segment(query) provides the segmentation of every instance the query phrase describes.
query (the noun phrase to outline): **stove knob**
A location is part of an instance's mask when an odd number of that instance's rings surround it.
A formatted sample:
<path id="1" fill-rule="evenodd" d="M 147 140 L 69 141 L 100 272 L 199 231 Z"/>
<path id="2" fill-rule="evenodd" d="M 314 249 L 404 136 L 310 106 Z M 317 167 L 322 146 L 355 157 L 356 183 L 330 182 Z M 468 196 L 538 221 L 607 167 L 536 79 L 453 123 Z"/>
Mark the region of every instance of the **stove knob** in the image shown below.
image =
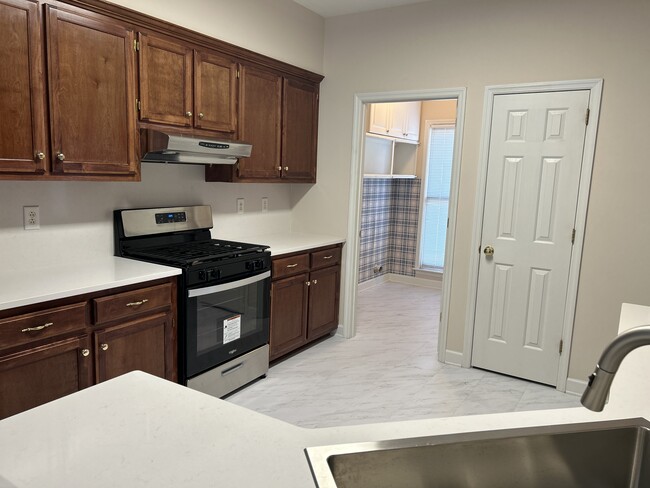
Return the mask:
<path id="1" fill-rule="evenodd" d="M 246 268 L 246 270 L 254 270 L 255 268 L 255 261 L 247 261 L 245 266 Z"/>
<path id="2" fill-rule="evenodd" d="M 205 281 L 207 278 L 206 271 L 204 270 L 200 270 L 198 273 L 198 279 L 201 281 Z"/>
<path id="3" fill-rule="evenodd" d="M 209 272 L 210 279 L 219 279 L 220 277 L 220 270 L 216 269 L 211 269 Z"/>

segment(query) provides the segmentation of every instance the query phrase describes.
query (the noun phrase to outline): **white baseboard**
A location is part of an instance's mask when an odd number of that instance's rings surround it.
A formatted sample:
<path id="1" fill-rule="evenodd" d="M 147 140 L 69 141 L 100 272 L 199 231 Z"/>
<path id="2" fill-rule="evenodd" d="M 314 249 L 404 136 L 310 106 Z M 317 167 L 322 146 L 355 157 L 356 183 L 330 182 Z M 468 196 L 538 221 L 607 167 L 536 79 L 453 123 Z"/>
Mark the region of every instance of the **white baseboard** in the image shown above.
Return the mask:
<path id="1" fill-rule="evenodd" d="M 357 287 L 357 291 L 360 292 L 373 287 L 380 284 L 388 281 L 388 274 L 384 274 L 375 278 L 359 283 Z"/>
<path id="2" fill-rule="evenodd" d="M 440 281 L 422 278 L 408 276 L 390 273 L 386 275 L 388 277 L 386 281 L 396 282 L 429 288 L 442 290 L 442 282 Z"/>
<path id="3" fill-rule="evenodd" d="M 446 349 L 445 354 L 444 363 L 447 364 L 462 367 L 463 357 L 463 353 L 456 351 Z"/>
<path id="4" fill-rule="evenodd" d="M 566 389 L 566 393 L 578 396 L 582 395 L 587 386 L 587 380 L 582 380 L 571 378 L 567 378 Z"/>

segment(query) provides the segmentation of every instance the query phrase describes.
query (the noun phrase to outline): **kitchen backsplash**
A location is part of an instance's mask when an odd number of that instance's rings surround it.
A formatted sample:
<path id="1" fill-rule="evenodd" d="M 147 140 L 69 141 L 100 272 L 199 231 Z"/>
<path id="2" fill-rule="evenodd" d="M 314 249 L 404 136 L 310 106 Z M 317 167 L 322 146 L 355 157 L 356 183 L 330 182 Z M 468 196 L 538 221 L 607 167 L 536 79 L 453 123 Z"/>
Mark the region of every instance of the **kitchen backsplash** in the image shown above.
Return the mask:
<path id="1" fill-rule="evenodd" d="M 203 167 L 194 166 L 142 164 L 142 183 L 54 181 L 53 182 L 0 181 L 0 254 L 3 258 L 2 273 L 19 271 L 25 262 L 44 267 L 54 264 L 91 260 L 97 256 L 113 255 L 113 209 L 124 208 L 207 204 L 212 206 L 214 225 L 212 237 L 245 241 L 247 236 L 290 232 L 292 222 L 290 184 L 250 184 L 208 183 L 203 181 Z M 23 206 L 38 205 L 40 209 L 40 230 L 23 230 Z M 242 216 L 236 213 L 236 198 L 245 198 L 245 211 Z M 269 198 L 269 212 L 261 212 L 262 197 Z"/>
<path id="2" fill-rule="evenodd" d="M 364 178 L 361 220 L 361 229 L 359 271 L 359 283 L 369 280 L 387 273 L 414 276 L 416 255 L 421 179 Z"/>

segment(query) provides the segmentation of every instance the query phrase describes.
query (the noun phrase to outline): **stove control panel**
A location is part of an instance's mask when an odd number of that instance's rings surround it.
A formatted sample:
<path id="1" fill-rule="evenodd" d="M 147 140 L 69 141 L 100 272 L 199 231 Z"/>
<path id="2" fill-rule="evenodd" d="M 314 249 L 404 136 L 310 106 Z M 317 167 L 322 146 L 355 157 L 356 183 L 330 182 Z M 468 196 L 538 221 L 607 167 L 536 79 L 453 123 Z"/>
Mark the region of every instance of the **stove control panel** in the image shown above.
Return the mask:
<path id="1" fill-rule="evenodd" d="M 163 224 L 183 222 L 187 222 L 187 217 L 186 212 L 172 212 L 170 213 L 156 213 L 155 218 L 156 224 Z"/>
<path id="2" fill-rule="evenodd" d="M 255 271 L 260 270 L 264 268 L 265 264 L 263 259 L 255 259 L 257 260 L 253 260 L 246 262 L 246 269 L 250 271 Z"/>

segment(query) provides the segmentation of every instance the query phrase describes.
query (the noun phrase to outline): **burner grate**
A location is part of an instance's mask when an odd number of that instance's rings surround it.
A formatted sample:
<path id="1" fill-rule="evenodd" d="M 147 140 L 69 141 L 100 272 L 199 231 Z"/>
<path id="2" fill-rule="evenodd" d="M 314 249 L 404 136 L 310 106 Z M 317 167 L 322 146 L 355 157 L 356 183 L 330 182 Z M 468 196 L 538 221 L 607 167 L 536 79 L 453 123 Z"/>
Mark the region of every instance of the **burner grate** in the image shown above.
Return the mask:
<path id="1" fill-rule="evenodd" d="M 189 265 L 235 257 L 242 254 L 252 253 L 265 248 L 264 246 L 227 241 L 212 240 L 206 241 L 194 242 L 139 249 L 133 249 L 129 251 L 128 255 L 152 259 L 169 264 L 184 265 Z"/>

